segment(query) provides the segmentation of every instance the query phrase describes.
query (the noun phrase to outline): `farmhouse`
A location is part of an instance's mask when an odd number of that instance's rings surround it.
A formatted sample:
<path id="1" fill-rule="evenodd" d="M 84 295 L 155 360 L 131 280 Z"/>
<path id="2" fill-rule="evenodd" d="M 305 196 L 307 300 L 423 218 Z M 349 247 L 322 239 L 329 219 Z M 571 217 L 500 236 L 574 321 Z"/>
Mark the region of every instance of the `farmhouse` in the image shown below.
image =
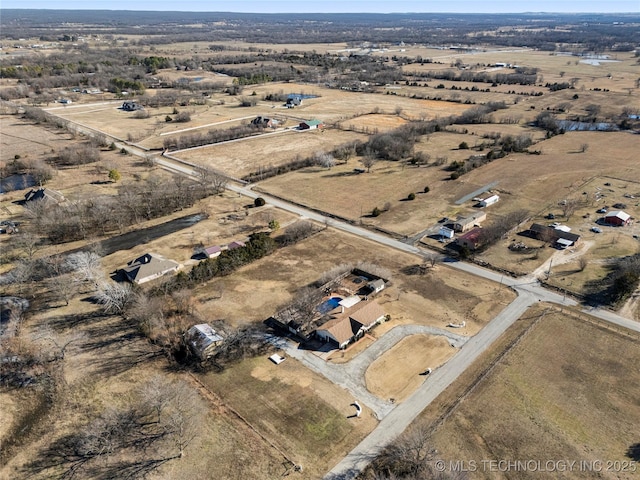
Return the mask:
<path id="1" fill-rule="evenodd" d="M 140 284 L 153 280 L 171 272 L 175 272 L 182 266 L 174 261 L 166 259 L 159 255 L 151 253 L 147 253 L 127 263 L 127 266 L 119 270 L 125 277 L 129 281 L 133 283 Z"/>
<path id="2" fill-rule="evenodd" d="M 492 195 L 484 199 L 479 202 L 480 207 L 485 207 L 489 206 L 498 202 L 500 198 L 498 195 Z"/>
<path id="3" fill-rule="evenodd" d="M 35 201 L 42 200 L 48 202 L 57 203 L 55 204 L 62 203 L 65 199 L 61 192 L 42 187 L 36 190 L 32 189 L 27 193 L 25 195 L 25 202 Z"/>
<path id="4" fill-rule="evenodd" d="M 475 212 L 469 215 L 463 216 L 458 218 L 453 224 L 453 229 L 457 232 L 465 232 L 469 230 L 486 219 L 487 216 L 485 212 L 479 211 L 481 212 Z"/>
<path id="5" fill-rule="evenodd" d="M 532 224 L 527 233 L 531 237 L 535 238 L 542 241 L 549 242 L 560 248 L 565 248 L 573 245 L 578 242 L 580 236 L 576 234 L 564 231 L 564 230 L 539 224 Z"/>
<path id="6" fill-rule="evenodd" d="M 478 227 L 474 228 L 456 239 L 456 244 L 460 246 L 468 249 L 473 251 L 479 246 L 482 229 Z"/>
<path id="7" fill-rule="evenodd" d="M 625 212 L 620 210 L 615 211 L 611 211 L 604 216 L 604 222 L 609 225 L 620 226 L 624 226 L 629 224 L 631 220 L 631 216 Z"/>
<path id="8" fill-rule="evenodd" d="M 251 121 L 251 124 L 257 126 L 265 128 L 275 128 L 280 123 L 276 120 L 271 118 L 266 117 L 258 116 Z"/>
<path id="9" fill-rule="evenodd" d="M 321 129 L 325 126 L 324 125 L 320 120 L 308 120 L 310 121 L 306 121 L 299 124 L 299 129 L 302 130 L 306 130 Z"/>
<path id="10" fill-rule="evenodd" d="M 363 334 L 377 324 L 383 321 L 385 317 L 385 313 L 381 306 L 374 301 L 364 301 L 358 303 L 352 308 L 331 316 L 333 318 L 316 330 L 316 336 L 320 339 L 333 345 L 339 348 L 345 348 L 348 344 L 361 338 Z"/>
<path id="11" fill-rule="evenodd" d="M 205 359 L 211 356 L 214 352 L 216 347 L 223 341 L 223 337 L 216 332 L 209 324 L 199 324 L 191 327 L 185 334 L 185 339 L 193 353 L 201 359 Z"/>

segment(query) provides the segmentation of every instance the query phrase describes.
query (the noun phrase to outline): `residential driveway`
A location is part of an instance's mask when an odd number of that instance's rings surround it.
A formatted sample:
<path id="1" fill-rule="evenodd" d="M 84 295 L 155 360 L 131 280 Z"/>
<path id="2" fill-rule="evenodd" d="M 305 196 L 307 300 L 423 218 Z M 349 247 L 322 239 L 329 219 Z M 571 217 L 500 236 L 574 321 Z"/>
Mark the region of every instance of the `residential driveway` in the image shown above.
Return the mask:
<path id="1" fill-rule="evenodd" d="M 477 334 L 466 342 L 457 354 L 441 367 L 437 369 L 428 376 L 425 381 L 409 398 L 388 413 L 374 430 L 325 476 L 325 480 L 347 480 L 355 478 L 385 446 L 390 443 L 407 428 L 420 413 L 425 408 L 452 383 L 511 325 L 533 304 L 537 302 L 536 296 L 524 292 L 501 312 L 483 329 Z"/>
<path id="2" fill-rule="evenodd" d="M 269 337 L 270 341 L 283 350 L 291 357 L 297 359 L 309 368 L 349 391 L 360 402 L 372 410 L 378 419 L 383 419 L 397 406 L 387 400 L 381 399 L 367 390 L 365 380 L 365 372 L 372 362 L 378 358 L 407 336 L 422 334 L 445 336 L 453 348 L 461 348 L 470 338 L 463 336 L 439 328 L 415 325 L 399 325 L 386 332 L 383 336 L 352 360 L 343 364 L 333 364 L 326 361 L 312 351 L 300 349 L 297 344 L 283 339 L 276 340 L 277 337 Z"/>

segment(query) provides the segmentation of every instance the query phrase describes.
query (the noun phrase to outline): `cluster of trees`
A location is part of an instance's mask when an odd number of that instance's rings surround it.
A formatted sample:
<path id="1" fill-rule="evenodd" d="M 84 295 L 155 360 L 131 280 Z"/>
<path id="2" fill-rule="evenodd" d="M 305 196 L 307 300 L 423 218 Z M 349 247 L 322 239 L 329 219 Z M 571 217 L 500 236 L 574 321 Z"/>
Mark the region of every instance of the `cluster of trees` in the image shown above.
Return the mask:
<path id="1" fill-rule="evenodd" d="M 309 237 L 318 231 L 316 227 L 311 222 L 303 220 L 299 220 L 286 228 L 276 239 L 277 243 L 282 246 L 292 245 Z"/>
<path id="2" fill-rule="evenodd" d="M 144 65 L 146 69 L 146 73 L 155 74 L 158 69 L 163 69 L 170 68 L 174 66 L 174 62 L 170 58 L 166 57 L 152 56 L 140 58 L 133 56 L 128 59 L 128 65 Z"/>
<path id="3" fill-rule="evenodd" d="M 409 73 L 411 76 L 417 78 L 424 78 L 453 81 L 464 81 L 477 83 L 504 84 L 534 85 L 538 81 L 537 69 L 525 68 L 527 69 L 519 69 L 512 73 L 497 73 L 493 74 L 485 72 L 474 72 L 470 70 L 453 70 L 449 69 L 440 71 L 418 71 Z"/>
<path id="4" fill-rule="evenodd" d="M 26 175 L 31 176 L 34 183 L 39 185 L 43 185 L 53 178 L 55 170 L 41 159 L 23 158 L 19 155 L 17 157 L 7 162 L 0 164 L 0 177 L 5 178 L 14 175 Z M 17 189 L 27 188 L 28 184 L 16 185 Z"/>
<path id="5" fill-rule="evenodd" d="M 454 123 L 459 124 L 472 124 L 491 123 L 492 119 L 490 114 L 495 111 L 508 108 L 504 101 L 493 101 L 486 104 L 474 107 L 467 110 L 457 117 L 455 118 Z"/>
<path id="6" fill-rule="evenodd" d="M 133 399 L 123 405 L 113 404 L 94 415 L 85 415 L 71 431 L 55 440 L 41 451 L 37 456 L 22 467 L 22 474 L 29 476 L 55 474 L 61 478 L 138 478 L 146 476 L 165 463 L 182 458 L 186 449 L 198 434 L 198 416 L 206 414 L 206 409 L 196 395 L 191 395 L 183 382 L 172 383 L 158 376 L 150 380 L 134 393 Z"/>
<path id="7" fill-rule="evenodd" d="M 56 164 L 64 166 L 77 165 L 81 165 L 100 161 L 100 150 L 89 143 L 84 143 L 82 144 L 78 144 L 65 147 L 61 150 L 58 153 L 54 160 Z"/>
<path id="8" fill-rule="evenodd" d="M 610 272 L 605 279 L 592 281 L 589 287 L 589 292 L 586 297 L 598 303 L 606 303 L 612 305 L 620 305 L 634 294 L 640 283 L 640 252 L 636 254 L 615 259 L 610 268 Z"/>
<path id="9" fill-rule="evenodd" d="M 127 226 L 169 214 L 175 211 L 193 206 L 196 201 L 214 193 L 214 187 L 204 180 L 199 182 L 186 181 L 182 176 L 167 180 L 151 177 L 148 180 L 122 185 L 117 196 L 99 196 L 87 199 L 59 204 L 43 201 L 35 201 L 27 203 L 27 210 L 36 231 L 54 243 L 61 243 L 83 239 L 97 235 L 105 235 L 111 232 L 120 231 Z"/>
<path id="10" fill-rule="evenodd" d="M 215 277 L 228 275 L 242 266 L 272 253 L 277 247 L 275 240 L 270 237 L 269 233 L 253 233 L 244 247 L 236 248 L 232 250 L 225 250 L 218 257 L 211 259 L 206 259 L 193 266 L 191 270 L 187 273 L 181 272 L 168 282 L 169 286 L 162 286 L 170 289 L 187 288 L 209 280 Z"/>

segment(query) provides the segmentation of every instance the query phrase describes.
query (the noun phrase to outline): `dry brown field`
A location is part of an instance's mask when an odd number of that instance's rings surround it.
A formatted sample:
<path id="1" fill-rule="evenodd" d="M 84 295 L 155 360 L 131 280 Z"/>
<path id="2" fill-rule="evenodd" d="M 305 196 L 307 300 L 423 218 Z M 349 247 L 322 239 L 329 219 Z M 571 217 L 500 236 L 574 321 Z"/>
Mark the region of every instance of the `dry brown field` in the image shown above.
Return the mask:
<path id="1" fill-rule="evenodd" d="M 381 398 L 391 398 L 400 403 L 413 393 L 424 381 L 427 377 L 419 375 L 428 368 L 435 369 L 443 364 L 456 353 L 456 349 L 452 348 L 446 338 L 427 335 L 414 335 L 404 339 L 373 362 L 366 372 L 365 377 L 368 390 Z"/>
<path id="2" fill-rule="evenodd" d="M 69 133 L 60 129 L 46 129 L 32 123 L 23 121 L 16 115 L 0 115 L 0 160 L 4 164 L 13 161 L 15 155 L 19 155 L 25 161 L 48 158 L 52 152 L 63 148 L 68 145 L 72 137 Z"/>
<path id="3" fill-rule="evenodd" d="M 469 205 L 454 205 L 457 199 L 495 181 L 500 181 L 496 189 L 503 199 L 487 210 L 490 217 L 521 208 L 540 214 L 558 210 L 557 203 L 565 198 L 582 195 L 581 186 L 595 176 L 608 175 L 624 179 L 640 179 L 640 168 L 635 160 L 636 136 L 626 132 L 570 132 L 535 144 L 532 148 L 541 151 L 542 155 L 512 154 L 466 174 L 455 181 L 448 181 L 449 173 L 438 167 L 414 168 L 394 162 L 378 161 L 369 174 L 353 175 L 354 160 L 329 170 L 314 168 L 305 169 L 261 182 L 260 188 L 268 192 L 351 219 L 357 220 L 371 212 L 377 205 L 380 209 L 387 202 L 391 202 L 391 210 L 376 218 L 364 218 L 365 222 L 407 235 L 414 234 L 433 224 L 436 219 L 444 215 L 452 217 L 459 211 L 468 209 Z M 500 125 L 480 126 L 467 126 L 469 134 L 436 133 L 421 141 L 415 148 L 430 154 L 434 158 L 445 155 L 449 161 L 467 158 L 473 151 L 456 149 L 463 140 L 472 146 L 485 140 L 480 136 L 500 129 Z M 414 202 L 403 201 L 409 193 L 422 191 L 427 185 L 432 190 L 427 194 L 418 194 Z M 510 125 L 507 130 L 514 135 L 519 127 L 523 133 L 530 133 L 529 129 Z M 583 154 L 578 151 L 584 142 L 590 147 Z M 329 205 L 324 198 L 332 198 Z"/>
<path id="4" fill-rule="evenodd" d="M 320 478 L 378 424 L 374 415 L 366 406 L 360 418 L 349 418 L 355 412 L 352 403 L 356 400 L 353 396 L 321 376 L 314 373 L 291 357 L 277 367 L 265 356 L 243 361 L 220 374 L 211 373 L 197 375 L 203 383 L 237 411 L 255 428 L 283 451 L 304 469 L 304 478 Z M 248 464 L 254 463 L 248 455 L 246 459 Z M 275 474 L 284 472 L 274 472 L 269 478 L 276 478 Z"/>
<path id="5" fill-rule="evenodd" d="M 175 155 L 179 158 L 189 162 L 216 168 L 236 177 L 241 177 L 271 167 L 287 163 L 299 157 L 303 158 L 332 149 L 343 144 L 365 139 L 366 135 L 353 132 L 329 129 L 327 130 L 297 131 L 290 131 L 278 132 L 205 147 L 181 151 Z"/>
<path id="6" fill-rule="evenodd" d="M 400 116 L 386 115 L 382 114 L 380 115 L 371 114 L 358 117 L 339 123 L 340 128 L 368 132 L 378 132 L 382 133 L 391 130 L 395 129 L 407 123 L 407 121 Z"/>
<path id="7" fill-rule="evenodd" d="M 283 472 L 283 457 L 237 417 L 201 396 L 185 374 L 168 372 L 165 358 L 145 339 L 139 337 L 132 325 L 117 317 L 103 315 L 90 303 L 77 298 L 68 307 L 48 308 L 35 312 L 23 328 L 34 331 L 45 322 L 53 326 L 58 334 L 67 335 L 71 332 L 81 332 L 84 336 L 70 347 L 63 362 L 59 366 L 65 382 L 55 406 L 39 407 L 41 401 L 48 403 L 40 388 L 4 390 L 0 395 L 3 405 L 0 438 L 9 455 L 0 468 L 0 479 L 28 478 L 42 479 L 53 478 L 60 474 L 60 470 L 48 469 L 38 473 L 27 466 L 32 461 L 38 459 L 44 449 L 58 438 L 81 427 L 109 407 L 127 405 L 154 376 L 161 376 L 166 381 L 178 383 L 195 398 L 196 409 L 192 413 L 198 417 L 196 436 L 187 449 L 184 458 L 171 460 L 147 478 L 172 479 L 179 472 L 192 478 L 205 478 L 214 470 L 220 478 L 279 478 Z M 19 446 L 7 443 L 6 434 L 12 431 L 21 440 Z M 33 427 L 30 418 L 46 418 Z M 238 458 L 245 458 L 246 462 L 238 462 Z"/>
<path id="8" fill-rule="evenodd" d="M 578 318 L 571 314 L 553 310 L 549 312 L 482 378 L 474 389 L 466 393 L 459 404 L 454 400 L 465 388 L 467 376 L 442 395 L 454 401 L 455 409 L 433 434 L 431 442 L 447 465 L 457 460 L 476 461 L 477 471 L 470 473 L 470 478 L 540 478 L 541 471 L 497 472 L 482 468 L 481 460 L 603 461 L 603 470 L 594 472 L 575 470 L 551 474 L 555 478 L 636 478 L 637 474 L 606 468 L 606 462 L 630 462 L 626 449 L 637 443 L 636 426 L 640 420 L 640 408 L 634 399 L 640 385 L 639 373 L 628 366 L 640 360 L 637 334 L 614 330 L 592 323 L 583 314 Z M 544 305 L 527 312 L 523 318 L 529 324 L 543 313 Z M 423 413 L 423 419 L 434 418 L 432 409 Z"/>

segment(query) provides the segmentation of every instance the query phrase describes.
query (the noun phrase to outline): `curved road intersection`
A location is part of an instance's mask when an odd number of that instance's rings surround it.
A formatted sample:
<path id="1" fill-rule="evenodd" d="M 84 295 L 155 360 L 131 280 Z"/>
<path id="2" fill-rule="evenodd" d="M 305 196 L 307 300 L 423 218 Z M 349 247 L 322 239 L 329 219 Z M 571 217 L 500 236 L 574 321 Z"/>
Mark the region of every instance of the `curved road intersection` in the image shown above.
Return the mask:
<path id="1" fill-rule="evenodd" d="M 531 306 L 540 301 L 571 307 L 578 306 L 576 301 L 542 287 L 534 276 L 515 279 L 469 263 L 453 261 L 448 263 L 450 267 L 509 286 L 517 292 L 518 296 L 480 331 L 474 337 L 463 337 L 437 328 L 414 326 L 399 326 L 389 331 L 364 352 L 346 364 L 338 365 L 330 364 L 311 353 L 300 350 L 281 339 L 271 339 L 291 356 L 299 360 L 308 367 L 348 390 L 360 401 L 372 409 L 380 421 L 376 428 L 325 476 L 325 480 L 348 480 L 356 477 L 375 457 L 381 450 L 405 430 L 417 416 L 451 384 Z M 460 347 L 459 351 L 443 365 L 431 373 L 424 382 L 410 397 L 400 404 L 393 404 L 369 393 L 364 383 L 364 373 L 372 361 L 406 336 L 423 333 L 447 336 L 454 346 Z M 229 182 L 227 189 L 250 198 L 262 197 L 269 203 L 278 208 L 383 245 L 424 258 L 429 251 L 318 213 L 300 206 L 251 190 L 251 186 L 243 186 Z M 597 308 L 582 309 L 582 312 L 614 325 L 640 333 L 640 324 L 610 311 Z M 177 158 L 155 157 L 157 164 L 168 170 L 192 177 L 199 177 L 198 172 Z M 125 147 L 133 155 L 146 157 L 148 152 L 127 142 L 118 141 L 117 148 Z M 87 126 L 70 121 L 78 131 L 91 135 L 98 133 L 109 135 Z"/>

